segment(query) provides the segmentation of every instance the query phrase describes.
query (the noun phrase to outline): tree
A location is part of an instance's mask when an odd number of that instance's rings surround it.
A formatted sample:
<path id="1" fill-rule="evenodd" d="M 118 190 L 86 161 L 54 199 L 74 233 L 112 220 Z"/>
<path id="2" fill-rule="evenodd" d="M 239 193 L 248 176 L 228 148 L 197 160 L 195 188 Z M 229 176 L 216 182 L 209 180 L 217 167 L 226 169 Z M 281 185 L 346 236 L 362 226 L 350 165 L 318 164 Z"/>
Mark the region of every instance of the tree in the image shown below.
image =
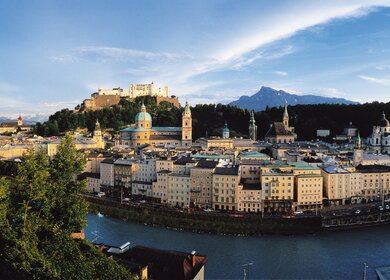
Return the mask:
<path id="1" fill-rule="evenodd" d="M 73 139 L 68 133 L 61 140 L 58 150 L 51 163 L 51 176 L 54 187 L 48 191 L 48 196 L 53 204 L 50 210 L 49 208 L 51 222 L 62 229 L 70 232 L 79 232 L 85 225 L 85 217 L 88 212 L 88 205 L 82 197 L 81 195 L 86 186 L 85 181 L 79 182 L 75 181 L 74 178 L 82 172 L 86 162 L 84 155 L 76 150 Z"/>
<path id="2" fill-rule="evenodd" d="M 80 194 L 85 184 L 76 183 L 73 179 L 83 168 L 85 160 L 81 153 L 77 152 L 71 137 L 67 135 L 62 139 L 57 155 L 51 160 L 42 150 L 36 153 L 32 150 L 23 157 L 22 161 L 18 166 L 17 177 L 11 180 L 0 176 L 0 279 L 131 279 L 130 275 L 126 269 L 99 252 L 87 241 L 72 239 L 70 233 L 81 229 L 85 224 L 85 216 L 87 212 L 87 205 Z"/>

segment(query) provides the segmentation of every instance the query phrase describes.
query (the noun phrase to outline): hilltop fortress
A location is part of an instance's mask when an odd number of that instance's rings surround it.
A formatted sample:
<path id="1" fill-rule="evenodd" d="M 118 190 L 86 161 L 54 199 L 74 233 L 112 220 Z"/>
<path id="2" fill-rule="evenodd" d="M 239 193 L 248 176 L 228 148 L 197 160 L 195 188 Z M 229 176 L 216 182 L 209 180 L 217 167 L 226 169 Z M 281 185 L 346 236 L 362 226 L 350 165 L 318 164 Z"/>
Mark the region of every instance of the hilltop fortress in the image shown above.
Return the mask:
<path id="1" fill-rule="evenodd" d="M 111 89 L 104 89 L 98 88 L 97 92 L 91 94 L 91 99 L 85 99 L 82 104 L 80 110 L 99 110 L 103 108 L 112 106 L 116 105 L 120 102 L 121 98 L 125 98 L 129 100 L 133 100 L 138 97 L 143 96 L 149 96 L 156 97 L 157 104 L 163 101 L 169 102 L 179 109 L 180 105 L 177 97 L 173 96 L 169 97 L 168 92 L 168 85 L 163 88 L 156 88 L 153 82 L 149 84 L 130 84 L 127 89 L 123 89 L 119 87 Z"/>

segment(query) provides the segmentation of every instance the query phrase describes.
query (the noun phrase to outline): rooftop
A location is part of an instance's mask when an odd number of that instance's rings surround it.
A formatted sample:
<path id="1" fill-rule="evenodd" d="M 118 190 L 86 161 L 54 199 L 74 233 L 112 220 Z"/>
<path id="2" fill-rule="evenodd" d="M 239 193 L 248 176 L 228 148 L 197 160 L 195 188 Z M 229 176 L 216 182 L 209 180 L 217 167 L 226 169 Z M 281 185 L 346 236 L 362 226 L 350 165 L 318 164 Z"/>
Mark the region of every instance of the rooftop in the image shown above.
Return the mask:
<path id="1" fill-rule="evenodd" d="M 215 174 L 224 175 L 233 175 L 237 176 L 239 172 L 239 168 L 238 166 L 235 166 L 231 167 L 216 167 L 214 172 Z"/>
<path id="2" fill-rule="evenodd" d="M 201 160 L 200 160 L 196 166 L 196 167 L 200 168 L 213 169 L 218 165 L 218 161 L 208 160 L 203 159 Z"/>

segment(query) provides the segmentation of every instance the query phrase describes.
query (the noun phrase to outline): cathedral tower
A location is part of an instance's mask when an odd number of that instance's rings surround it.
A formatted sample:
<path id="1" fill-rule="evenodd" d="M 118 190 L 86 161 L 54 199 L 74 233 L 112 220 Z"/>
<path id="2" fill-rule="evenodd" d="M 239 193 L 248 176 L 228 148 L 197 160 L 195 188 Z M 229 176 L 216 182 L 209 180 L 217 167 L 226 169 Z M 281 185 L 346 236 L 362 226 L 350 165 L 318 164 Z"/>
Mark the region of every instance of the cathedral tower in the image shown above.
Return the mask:
<path id="1" fill-rule="evenodd" d="M 256 142 L 257 139 L 257 125 L 255 123 L 254 112 L 253 109 L 250 113 L 249 128 L 249 138 Z"/>
<path id="2" fill-rule="evenodd" d="M 187 101 L 184 110 L 182 114 L 182 146 L 186 146 L 190 147 L 192 144 L 192 120 L 191 111 L 188 103 Z"/>
<path id="3" fill-rule="evenodd" d="M 102 135 L 102 133 L 99 121 L 97 119 L 95 126 L 95 128 L 93 134 L 93 140 L 96 144 L 96 148 L 99 148 L 103 149 L 104 147 L 104 143 Z"/>

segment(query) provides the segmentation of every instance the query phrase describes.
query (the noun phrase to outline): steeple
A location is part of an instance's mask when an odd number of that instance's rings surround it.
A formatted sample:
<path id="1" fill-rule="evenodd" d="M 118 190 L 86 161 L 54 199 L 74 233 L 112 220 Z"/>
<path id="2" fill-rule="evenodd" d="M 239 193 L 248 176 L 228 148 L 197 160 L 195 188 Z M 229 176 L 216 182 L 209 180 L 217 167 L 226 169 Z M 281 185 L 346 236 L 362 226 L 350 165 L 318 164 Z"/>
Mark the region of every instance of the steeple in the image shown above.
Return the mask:
<path id="1" fill-rule="evenodd" d="M 250 113 L 249 128 L 249 138 L 256 142 L 257 139 L 257 127 L 254 116 L 254 112 L 253 109 Z"/>
<path id="2" fill-rule="evenodd" d="M 363 150 L 362 143 L 360 135 L 360 132 L 358 132 L 358 134 L 356 144 L 354 149 L 353 158 L 353 162 L 355 166 L 356 166 L 362 163 L 363 159 Z"/>
<path id="3" fill-rule="evenodd" d="M 358 149 L 362 149 L 362 143 L 360 135 L 360 132 L 358 131 L 357 139 L 355 148 Z"/>
<path id="4" fill-rule="evenodd" d="M 254 112 L 253 109 L 250 113 L 250 119 L 249 123 L 251 124 L 255 124 Z"/>
<path id="5" fill-rule="evenodd" d="M 191 112 L 190 107 L 188 101 L 186 101 L 184 110 L 183 115 L 186 115 L 191 116 Z"/>
<path id="6" fill-rule="evenodd" d="M 93 132 L 94 137 L 98 136 L 99 138 L 102 134 L 101 131 L 101 127 L 99 122 L 97 118 L 95 125 L 94 134 Z"/>
<path id="7" fill-rule="evenodd" d="M 230 134 L 230 131 L 227 124 L 227 121 L 225 121 L 225 123 L 222 134 L 222 138 L 226 139 L 229 138 Z"/>
<path id="8" fill-rule="evenodd" d="M 192 144 L 192 120 L 190 107 L 188 103 L 188 101 L 186 101 L 184 110 L 182 114 L 182 146 L 185 146 L 190 147 Z"/>
<path id="9" fill-rule="evenodd" d="M 18 126 L 22 126 L 23 124 L 23 120 L 21 115 L 20 114 L 17 120 L 17 122 Z"/>
<path id="10" fill-rule="evenodd" d="M 287 107 L 287 103 L 284 108 L 283 120 L 283 124 L 284 124 L 286 128 L 289 128 L 289 117 Z"/>

